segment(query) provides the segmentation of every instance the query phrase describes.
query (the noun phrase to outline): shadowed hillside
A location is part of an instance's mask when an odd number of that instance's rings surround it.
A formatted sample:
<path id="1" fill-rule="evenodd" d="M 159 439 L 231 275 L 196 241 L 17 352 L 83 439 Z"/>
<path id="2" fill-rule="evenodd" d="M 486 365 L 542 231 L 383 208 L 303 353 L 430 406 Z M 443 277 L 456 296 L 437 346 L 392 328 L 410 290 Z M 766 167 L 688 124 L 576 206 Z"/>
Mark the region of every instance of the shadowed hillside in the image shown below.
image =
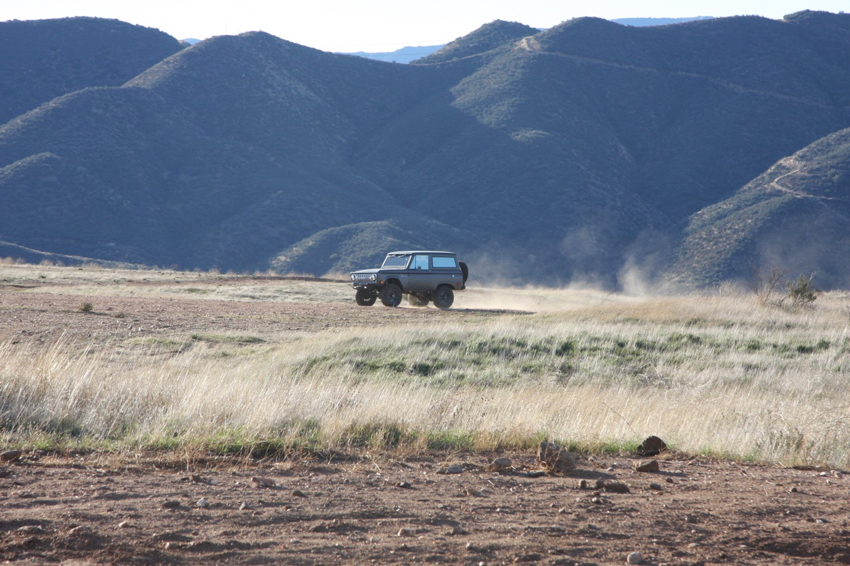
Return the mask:
<path id="1" fill-rule="evenodd" d="M 708 208 L 693 216 L 686 230 L 687 237 L 672 271 L 675 276 L 686 282 L 704 285 L 731 278 L 749 279 L 755 267 L 766 271 L 774 267 L 789 270 L 791 276 L 815 274 L 817 284 L 830 287 L 847 285 L 847 260 L 844 250 L 850 249 L 850 129 L 845 129 L 820 140 L 791 156 L 781 160 L 730 198 Z"/>
<path id="2" fill-rule="evenodd" d="M 176 39 L 160 31 L 113 20 L 79 17 L 56 20 L 16 21 L 0 22 L 0 125 L 5 122 L 58 96 L 93 86 L 118 86 L 183 48 Z"/>
<path id="3" fill-rule="evenodd" d="M 371 263 L 394 247 L 440 247 L 458 250 L 478 276 L 541 284 L 583 279 L 616 286 L 637 271 L 651 276 L 664 271 L 691 216 L 730 197 L 777 162 L 850 123 L 850 16 L 806 12 L 778 21 L 749 17 L 707 20 L 661 27 L 633 28 L 591 18 L 572 20 L 542 32 L 517 23 L 492 22 L 413 65 L 395 65 L 313 50 L 261 33 L 216 37 L 176 53 L 117 88 L 86 89 L 54 100 L 0 128 L 0 240 L 40 251 L 137 263 L 243 270 L 274 268 L 319 274 Z M 736 275 L 717 257 L 710 280 Z M 699 246 L 687 239 L 688 253 L 700 256 Z"/>

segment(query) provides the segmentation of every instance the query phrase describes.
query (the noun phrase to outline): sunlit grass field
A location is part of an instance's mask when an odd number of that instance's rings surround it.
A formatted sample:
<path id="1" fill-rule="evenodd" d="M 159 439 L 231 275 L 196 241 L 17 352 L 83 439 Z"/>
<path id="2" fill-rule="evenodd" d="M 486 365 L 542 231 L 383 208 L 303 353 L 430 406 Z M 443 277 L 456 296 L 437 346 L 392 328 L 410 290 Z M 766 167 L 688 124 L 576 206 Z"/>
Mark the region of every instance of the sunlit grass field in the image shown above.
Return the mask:
<path id="1" fill-rule="evenodd" d="M 0 442 L 7 446 L 58 448 L 72 446 L 102 449 L 199 449 L 220 453 L 252 454 L 382 450 L 409 452 L 428 450 L 505 450 L 525 448 L 545 437 L 585 451 L 626 449 L 655 434 L 681 453 L 793 465 L 850 467 L 850 342 L 847 292 L 822 294 L 812 306 L 794 310 L 760 304 L 755 296 L 736 290 L 687 296 L 629 297 L 585 289 L 472 289 L 457 296 L 455 309 L 518 309 L 524 312 L 483 318 L 451 315 L 351 328 L 321 327 L 310 332 L 267 334 L 167 330 L 141 337 L 83 339 L 64 337 L 42 343 L 9 336 L 0 343 Z M 40 281 L 57 284 L 39 291 L 95 297 L 98 293 L 171 297 L 193 300 L 290 302 L 309 310 L 319 304 L 337 304 L 350 316 L 358 316 L 349 287 L 343 283 L 250 279 L 219 286 L 216 275 L 7 265 L 0 265 L 0 282 Z M 0 295 L 3 303 L 14 301 L 14 294 Z"/>

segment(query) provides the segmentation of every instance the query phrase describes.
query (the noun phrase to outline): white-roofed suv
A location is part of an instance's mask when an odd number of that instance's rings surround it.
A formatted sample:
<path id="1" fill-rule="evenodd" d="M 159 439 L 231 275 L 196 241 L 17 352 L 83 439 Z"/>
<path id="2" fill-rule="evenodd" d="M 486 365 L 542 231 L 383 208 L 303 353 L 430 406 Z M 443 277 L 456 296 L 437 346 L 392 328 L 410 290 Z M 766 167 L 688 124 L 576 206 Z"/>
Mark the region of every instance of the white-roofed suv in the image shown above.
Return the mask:
<path id="1" fill-rule="evenodd" d="M 442 251 L 397 251 L 388 253 L 380 268 L 355 271 L 349 276 L 356 291 L 355 300 L 359 306 L 372 306 L 379 297 L 384 306 L 395 307 L 400 304 L 404 295 L 408 296 L 409 303 L 413 306 L 424 307 L 431 301 L 439 308 L 444 310 L 450 308 L 454 299 L 454 292 L 465 289 L 468 273 L 467 265 L 458 261 L 455 253 Z"/>

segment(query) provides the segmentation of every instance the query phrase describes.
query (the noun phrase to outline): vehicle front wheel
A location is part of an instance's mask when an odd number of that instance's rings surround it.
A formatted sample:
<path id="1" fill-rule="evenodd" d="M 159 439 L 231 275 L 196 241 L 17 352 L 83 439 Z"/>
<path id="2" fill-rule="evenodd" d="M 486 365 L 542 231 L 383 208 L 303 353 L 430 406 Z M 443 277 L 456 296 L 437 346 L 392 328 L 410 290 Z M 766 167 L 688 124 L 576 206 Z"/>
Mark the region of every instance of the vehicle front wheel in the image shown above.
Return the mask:
<path id="1" fill-rule="evenodd" d="M 377 298 L 377 294 L 373 291 L 367 291 L 359 288 L 356 292 L 355 299 L 356 303 L 361 306 L 372 306 L 376 302 Z"/>
<path id="2" fill-rule="evenodd" d="M 388 307 L 396 307 L 401 303 L 402 297 L 402 292 L 400 286 L 393 284 L 387 284 L 380 290 L 380 298 L 383 304 Z"/>
<path id="3" fill-rule="evenodd" d="M 433 295 L 433 301 L 435 306 L 442 310 L 448 309 L 453 305 L 454 296 L 452 288 L 446 285 L 444 285 L 439 287 Z"/>

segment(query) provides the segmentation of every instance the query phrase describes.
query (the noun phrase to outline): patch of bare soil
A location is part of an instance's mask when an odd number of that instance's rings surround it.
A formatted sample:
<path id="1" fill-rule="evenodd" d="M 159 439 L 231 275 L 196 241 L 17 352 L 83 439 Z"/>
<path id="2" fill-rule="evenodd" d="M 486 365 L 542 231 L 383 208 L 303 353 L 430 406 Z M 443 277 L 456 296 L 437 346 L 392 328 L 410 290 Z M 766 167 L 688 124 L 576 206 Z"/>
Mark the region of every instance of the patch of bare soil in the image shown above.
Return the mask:
<path id="1" fill-rule="evenodd" d="M 634 472 L 634 461 L 624 458 L 580 459 L 578 469 L 566 475 L 533 476 L 526 471 L 539 469 L 533 456 L 513 455 L 513 469 L 503 473 L 488 473 L 486 456 L 473 454 L 436 461 L 437 454 L 398 462 L 388 457 L 347 462 L 272 463 L 219 460 L 176 468 L 148 457 L 133 461 L 94 455 L 59 458 L 32 454 L 0 471 L 0 559 L 16 562 L 174 563 L 397 564 L 422 563 L 465 564 L 623 564 L 637 551 L 643 564 L 813 564 L 848 563 L 848 483 L 840 474 L 700 461 L 662 460 L 660 473 Z M 597 479 L 625 482 L 628 494 L 595 489 Z M 461 473 L 440 474 L 449 463 L 461 464 Z"/>

